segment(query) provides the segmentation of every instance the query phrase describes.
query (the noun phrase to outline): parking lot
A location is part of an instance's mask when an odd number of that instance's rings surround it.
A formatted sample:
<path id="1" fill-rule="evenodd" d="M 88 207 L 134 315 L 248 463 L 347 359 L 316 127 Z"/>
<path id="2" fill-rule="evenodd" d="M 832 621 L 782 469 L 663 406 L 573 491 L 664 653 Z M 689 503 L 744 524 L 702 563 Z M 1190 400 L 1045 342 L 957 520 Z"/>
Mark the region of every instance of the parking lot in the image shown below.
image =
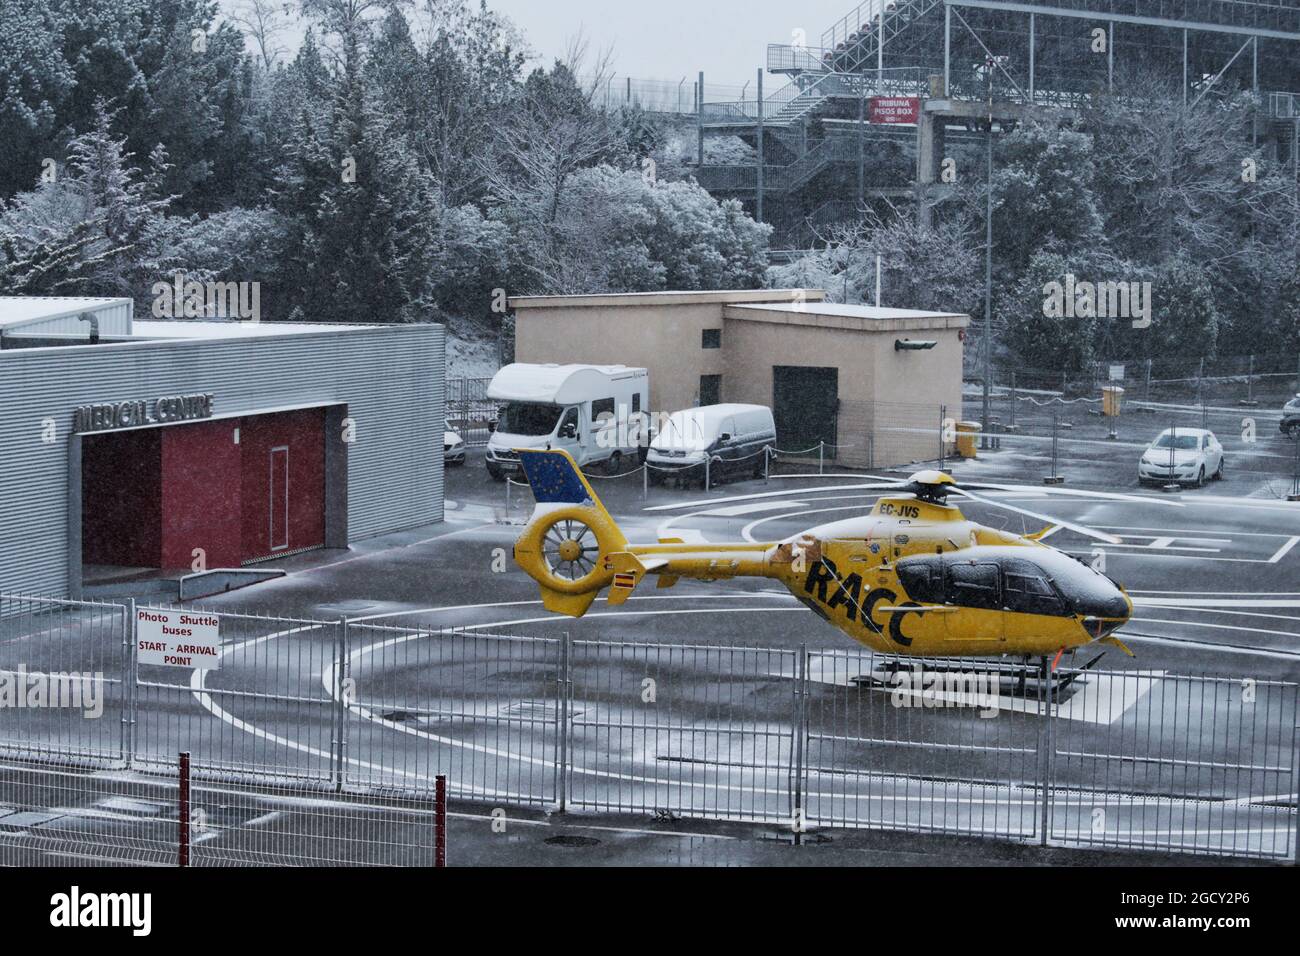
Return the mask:
<path id="1" fill-rule="evenodd" d="M 406 786 L 445 771 L 457 798 L 552 807 L 564 794 L 569 810 L 744 821 L 802 821 L 810 831 L 864 827 L 1037 840 L 1050 802 L 1049 843 L 1188 847 L 1199 852 L 1294 857 L 1294 682 L 1300 678 L 1300 590 L 1295 587 L 1300 514 L 1239 473 L 1204 488 L 1146 495 L 1172 504 L 1051 498 L 1039 486 L 1042 457 L 1004 437 L 1000 450 L 949 465 L 960 478 L 1027 483 L 1006 500 L 1124 536 L 1121 545 L 1100 545 L 1063 530 L 1050 535 L 1051 544 L 1105 564 L 1137 606 L 1121 637 L 1138 655 L 1132 660 L 1114 648 L 1080 651 L 1061 667 L 1093 667 L 1054 701 L 1053 788 L 1036 785 L 1045 719 L 1041 691 L 1000 699 L 998 719 L 983 720 L 968 709 L 898 709 L 888 690 L 865 679 L 883 665 L 768 581 L 682 582 L 667 593 L 644 588 L 619 608 L 599 602 L 580 620 L 543 611 L 535 587 L 509 560 L 510 548 L 533 504 L 528 488 L 491 481 L 472 449 L 466 466 L 448 470 L 448 520 L 440 526 L 366 541 L 349 552 L 314 552 L 282 560 L 287 576 L 198 603 L 228 621 L 222 669 L 185 678 L 150 671 L 138 701 L 141 762 L 164 766 L 179 749 L 210 751 L 211 763 L 328 779 L 340 757 L 344 782 Z M 687 532 L 711 540 L 775 540 L 870 507 L 877 495 L 829 473 L 821 477 L 740 481 L 705 490 L 643 486 L 640 474 L 592 480 L 631 541 Z M 1111 444 L 1107 457 L 1062 457 L 1066 484 L 1137 491 L 1101 481 L 1129 452 Z M 355 682 L 346 756 L 331 749 L 341 665 Z M 1037 530 L 1032 520 L 968 501 L 970 518 L 1018 532 Z M 805 769 L 799 807 L 791 808 L 789 779 L 797 748 Z M 560 707 L 568 710 L 563 779 L 556 772 Z M 346 660 L 340 665 L 331 622 L 349 618 Z M 816 463 L 782 462 L 776 473 L 816 472 Z M 642 699 L 649 678 L 659 696 L 651 719 Z M 1101 838 L 1091 832 L 1098 806 L 1108 815 Z M 806 709 L 798 713 L 791 690 L 806 686 Z M 567 696 L 556 689 L 561 665 L 572 686 Z"/>

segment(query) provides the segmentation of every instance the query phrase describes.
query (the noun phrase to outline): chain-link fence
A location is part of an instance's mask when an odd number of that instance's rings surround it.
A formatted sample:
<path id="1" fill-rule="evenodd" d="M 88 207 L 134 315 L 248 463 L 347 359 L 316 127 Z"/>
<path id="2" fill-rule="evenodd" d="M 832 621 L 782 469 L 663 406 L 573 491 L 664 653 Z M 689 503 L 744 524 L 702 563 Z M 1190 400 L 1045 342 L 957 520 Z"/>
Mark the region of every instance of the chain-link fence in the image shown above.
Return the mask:
<path id="1" fill-rule="evenodd" d="M 1080 376 L 1023 369 L 998 371 L 989 389 L 986 433 L 980 437 L 980 447 L 1004 453 L 1034 478 L 1079 471 L 1110 487 L 1166 484 L 1197 485 L 1227 477 L 1233 494 L 1283 497 L 1300 491 L 1300 412 L 1285 410 L 1286 403 L 1296 395 L 1297 371 L 1281 369 L 1278 357 L 1242 356 L 1213 362 L 1174 360 L 1102 364 Z M 968 387 L 964 414 L 973 421 L 984 424 L 982 384 Z M 1145 454 L 1150 466 L 1178 463 L 1174 473 L 1138 465 Z M 1208 442 L 1200 432 L 1213 433 Z M 1174 437 L 1159 439 L 1167 431 Z"/>
<path id="2" fill-rule="evenodd" d="M 188 819 L 190 862 L 426 863 L 434 844 L 436 779 L 444 774 L 453 797 L 491 803 L 766 822 L 801 830 L 814 825 L 957 833 L 1067 845 L 1087 844 L 1288 860 L 1296 858 L 1296 683 L 966 660 L 913 660 L 857 650 L 838 651 L 518 635 L 182 610 L 208 629 L 212 652 L 204 664 L 156 662 L 141 624 L 178 609 L 6 596 L 0 704 L 0 862 L 173 862 L 178 829 Z M 64 665 L 89 660 L 102 668 L 102 686 L 116 689 L 114 708 L 50 695 Z"/>

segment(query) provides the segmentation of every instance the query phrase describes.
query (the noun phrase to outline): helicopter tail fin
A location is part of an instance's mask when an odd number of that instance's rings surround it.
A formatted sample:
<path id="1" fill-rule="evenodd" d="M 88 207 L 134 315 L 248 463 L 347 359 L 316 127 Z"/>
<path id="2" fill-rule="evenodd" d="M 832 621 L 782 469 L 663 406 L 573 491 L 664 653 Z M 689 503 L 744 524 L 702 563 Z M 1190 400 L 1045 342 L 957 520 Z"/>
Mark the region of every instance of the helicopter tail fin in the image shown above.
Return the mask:
<path id="1" fill-rule="evenodd" d="M 544 607 L 550 611 L 579 617 L 586 613 L 600 591 L 609 585 L 617 585 L 610 597 L 611 603 L 622 603 L 646 570 L 626 549 L 626 538 L 570 455 L 566 451 L 518 449 L 521 463 L 537 504 L 533 514 L 514 545 L 514 557 L 517 564 L 539 584 Z"/>

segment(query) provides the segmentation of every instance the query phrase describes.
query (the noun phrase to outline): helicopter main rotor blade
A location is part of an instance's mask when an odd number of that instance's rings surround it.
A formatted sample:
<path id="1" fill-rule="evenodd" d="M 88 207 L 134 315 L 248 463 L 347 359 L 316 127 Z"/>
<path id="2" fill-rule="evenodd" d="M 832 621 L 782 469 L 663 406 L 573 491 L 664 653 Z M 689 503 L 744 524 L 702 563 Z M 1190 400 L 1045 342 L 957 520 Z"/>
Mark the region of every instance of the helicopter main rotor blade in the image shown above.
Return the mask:
<path id="1" fill-rule="evenodd" d="M 801 473 L 784 475 L 770 474 L 769 479 L 808 479 L 812 478 L 831 479 L 866 479 L 889 484 L 902 485 L 911 483 L 911 478 L 890 478 L 886 476 L 842 473 L 824 474 Z"/>
<path id="2" fill-rule="evenodd" d="M 1036 493 L 1162 505 L 1183 508 L 1185 503 L 1167 498 L 1115 492 L 1107 492 L 1062 488 L 1047 486 L 1019 485 L 981 482 L 967 483 L 956 480 L 953 484 L 935 485 L 941 490 L 954 492 L 961 490 L 984 491 L 1001 491 L 1023 493 Z M 876 475 L 817 475 L 799 474 L 795 475 L 770 475 L 772 479 L 796 479 L 838 477 L 849 478 L 865 478 L 883 482 L 891 480 Z M 916 483 L 911 479 L 894 479 L 890 486 L 902 491 L 915 491 Z M 881 485 L 845 485 L 840 487 L 851 489 L 878 487 L 886 487 Z"/>
<path id="3" fill-rule="evenodd" d="M 1184 503 L 1167 498 L 1115 492 L 1105 492 L 1047 486 L 1017 485 L 986 483 L 965 483 L 959 482 L 954 486 L 955 490 L 1026 492 L 1040 493 L 1108 500 L 1126 501 L 1147 504 L 1158 504 L 1176 507 L 1185 507 Z"/>
<path id="4" fill-rule="evenodd" d="M 866 489 L 904 491 L 910 492 L 913 488 L 910 483 L 890 482 L 886 484 L 865 484 L 829 485 L 817 487 L 740 495 L 703 501 L 698 500 L 672 504 L 649 506 L 642 511 L 653 512 L 707 508 L 737 502 L 786 497 L 793 494 L 809 494 L 818 492 Z"/>
<path id="5" fill-rule="evenodd" d="M 1033 511 L 1009 504 L 1005 502 L 972 493 L 962 488 L 952 488 L 953 493 L 995 507 L 1004 509 L 1069 529 L 1108 544 L 1122 544 L 1121 538 L 1054 516 Z"/>

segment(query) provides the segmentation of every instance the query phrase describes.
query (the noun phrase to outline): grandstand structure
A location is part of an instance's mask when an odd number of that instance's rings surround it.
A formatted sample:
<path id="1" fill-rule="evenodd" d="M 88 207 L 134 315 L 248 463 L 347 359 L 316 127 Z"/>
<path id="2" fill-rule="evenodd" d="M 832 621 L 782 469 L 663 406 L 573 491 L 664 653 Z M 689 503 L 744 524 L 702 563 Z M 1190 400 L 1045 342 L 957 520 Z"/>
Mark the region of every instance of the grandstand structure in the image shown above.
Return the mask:
<path id="1" fill-rule="evenodd" d="M 835 224 L 861 217 L 868 204 L 915 199 L 917 215 L 927 222 L 945 193 L 937 175 L 940 157 L 992 127 L 994 133 L 1031 119 L 1058 119 L 1082 108 L 1105 108 L 1106 98 L 1135 69 L 1158 75 L 1189 105 L 1246 91 L 1254 92 L 1254 136 L 1275 157 L 1297 166 L 1300 142 L 1300 1 L 1229 0 L 865 0 L 825 31 L 818 47 L 800 43 L 768 45 L 765 72 L 786 76 L 786 85 L 764 94 L 762 68 L 749 98 L 725 99 L 695 96 L 697 181 L 719 198 L 739 198 L 754 216 L 775 225 L 775 246 L 807 248 Z M 872 123 L 871 102 L 878 97 L 910 97 L 920 102 L 914 123 Z M 752 149 L 752 162 L 718 165 L 707 162 L 707 139 L 737 136 Z M 708 90 L 701 73 L 695 88 Z"/>

